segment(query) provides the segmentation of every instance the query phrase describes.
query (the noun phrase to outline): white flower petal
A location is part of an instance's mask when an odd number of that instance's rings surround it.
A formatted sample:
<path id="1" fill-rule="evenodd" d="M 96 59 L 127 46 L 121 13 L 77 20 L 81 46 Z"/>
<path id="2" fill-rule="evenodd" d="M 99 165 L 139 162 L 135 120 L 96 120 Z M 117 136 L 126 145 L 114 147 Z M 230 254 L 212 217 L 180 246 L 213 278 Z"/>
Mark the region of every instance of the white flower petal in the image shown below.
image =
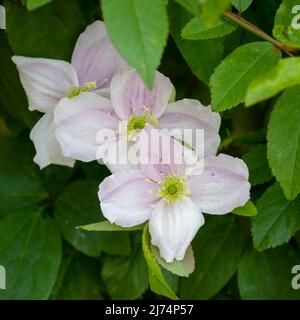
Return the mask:
<path id="1" fill-rule="evenodd" d="M 221 140 L 218 133 L 220 127 L 221 119 L 219 114 L 212 111 L 210 107 L 203 106 L 199 101 L 190 99 L 184 99 L 179 101 L 169 104 L 166 111 L 159 120 L 159 125 L 170 130 L 177 129 L 188 129 L 193 130 L 193 143 L 192 147 L 201 150 L 202 141 L 201 139 L 198 140 L 199 146 L 197 146 L 196 133 L 196 129 L 204 129 L 204 152 L 205 156 L 215 155 Z M 176 138 L 180 138 L 180 136 L 175 135 Z"/>
<path id="2" fill-rule="evenodd" d="M 152 209 L 150 206 L 158 201 L 157 190 L 157 184 L 145 180 L 145 176 L 136 170 L 130 170 L 132 171 L 118 172 L 107 178 L 101 183 L 98 194 L 103 215 L 112 223 L 125 227 L 130 227 L 141 224 L 148 220 Z"/>
<path id="3" fill-rule="evenodd" d="M 82 93 L 70 99 L 68 97 L 61 100 L 55 111 L 55 123 L 57 124 L 56 137 L 61 146 L 64 155 L 74 159 L 87 162 L 96 160 L 97 145 L 96 140 L 97 134 L 100 129 L 107 129 L 111 128 L 111 131 L 115 130 L 118 125 L 118 120 L 111 112 L 110 100 L 96 95 L 92 93 Z"/>
<path id="4" fill-rule="evenodd" d="M 66 166 L 73 167 L 75 162 L 74 160 L 63 156 L 60 146 L 55 137 L 55 126 L 53 117 L 53 113 L 46 113 L 37 123 L 33 128 L 30 134 L 30 137 L 33 142 L 35 146 L 36 151 L 36 155 L 33 161 L 38 164 L 41 169 L 51 164 L 65 165 Z"/>
<path id="5" fill-rule="evenodd" d="M 149 229 L 152 240 L 152 244 L 158 247 L 160 251 L 160 255 L 168 262 L 172 262 L 174 259 L 181 260 L 184 258 L 187 249 L 199 229 L 204 223 L 204 218 L 201 212 L 191 200 L 191 199 L 187 197 L 174 203 L 168 203 L 163 199 L 158 202 L 152 212 L 149 221 Z"/>
<path id="6" fill-rule="evenodd" d="M 245 163 L 241 160 L 224 154 L 221 154 L 216 157 L 209 157 L 204 160 L 204 170 L 198 174 L 196 170 L 187 182 L 191 192 L 191 197 L 202 212 L 212 214 L 225 214 L 230 212 L 237 207 L 243 206 L 250 199 L 250 185 L 248 181 L 248 169 Z"/>
<path id="7" fill-rule="evenodd" d="M 67 62 L 59 60 L 36 58 L 30 58 L 18 56 L 14 56 L 12 59 L 18 69 L 20 75 L 20 79 L 27 95 L 30 110 L 37 110 L 44 112 L 53 111 L 54 107 L 57 105 L 61 98 L 66 97 L 68 89 L 70 85 L 78 86 L 78 82 L 76 74 L 72 66 Z"/>
<path id="8" fill-rule="evenodd" d="M 60 101 L 55 109 L 54 116 L 55 123 L 58 124 L 62 121 L 75 114 L 79 112 L 86 111 L 92 109 L 98 108 L 104 112 L 111 115 L 116 120 L 116 116 L 113 114 L 113 110 L 110 101 L 106 98 L 97 95 L 97 94 L 89 92 L 83 92 L 78 95 L 72 98 L 65 98 Z"/>
<path id="9" fill-rule="evenodd" d="M 72 64 L 77 72 L 80 83 L 82 85 L 87 82 L 95 81 L 97 84 L 97 88 L 109 88 L 111 79 L 115 74 L 127 70 L 129 66 L 117 51 L 108 36 L 104 23 L 100 21 L 96 21 L 87 27 L 85 31 L 78 38 L 72 57 Z"/>

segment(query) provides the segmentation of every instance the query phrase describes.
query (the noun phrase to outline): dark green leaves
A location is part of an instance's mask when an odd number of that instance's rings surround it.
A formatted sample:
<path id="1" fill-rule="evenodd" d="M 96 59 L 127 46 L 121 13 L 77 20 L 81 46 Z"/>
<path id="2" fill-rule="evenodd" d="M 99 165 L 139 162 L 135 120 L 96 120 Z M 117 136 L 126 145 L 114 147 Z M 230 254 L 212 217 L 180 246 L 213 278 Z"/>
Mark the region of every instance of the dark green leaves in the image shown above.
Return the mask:
<path id="1" fill-rule="evenodd" d="M 214 216 L 207 220 L 205 224 L 200 230 L 193 243 L 196 260 L 196 268 L 189 278 L 181 280 L 181 285 L 180 296 L 184 299 L 208 299 L 214 296 L 230 279 L 234 274 L 238 266 L 239 261 L 244 244 L 244 239 L 237 221 L 231 216 Z"/>
<path id="2" fill-rule="evenodd" d="M 51 296 L 51 299 L 56 300 L 97 300 L 102 299 L 101 290 L 100 265 L 99 261 L 83 255 L 79 255 L 76 251 L 71 251 L 62 262 L 56 283 Z"/>
<path id="3" fill-rule="evenodd" d="M 275 184 L 266 191 L 258 201 L 257 204 L 258 215 L 253 219 L 252 232 L 254 245 L 257 250 L 262 250 L 275 247 L 283 244 L 289 241 L 292 236 L 300 229 L 300 203 L 299 199 L 292 201 L 288 201 L 285 197 L 279 185 Z"/>
<path id="4" fill-rule="evenodd" d="M 243 159 L 246 163 L 248 167 L 249 171 L 249 180 L 252 186 L 258 185 L 264 183 L 268 181 L 272 178 L 272 174 L 269 167 L 267 157 L 267 150 L 266 145 L 259 144 L 251 149 L 250 151 L 243 156 Z"/>
<path id="5" fill-rule="evenodd" d="M 154 78 L 154 72 L 159 65 L 163 50 L 166 44 L 168 33 L 168 23 L 166 11 L 164 4 L 162 0 L 102 0 L 102 7 L 104 15 L 104 19 L 109 33 L 112 40 L 120 52 L 129 63 L 138 70 L 147 85 L 151 88 Z"/>
<path id="6" fill-rule="evenodd" d="M 273 173 L 283 189 L 285 196 L 289 199 L 294 199 L 300 191 L 300 107 L 300 87 L 297 86 L 290 89 L 286 90 L 277 102 L 271 116 L 267 138 L 268 140 L 268 158 Z"/>
<path id="7" fill-rule="evenodd" d="M 136 299 L 140 297 L 149 286 L 147 269 L 147 265 L 143 256 L 143 252 L 140 242 L 136 244 L 135 248 L 129 257 L 119 257 L 107 256 L 104 261 L 102 272 L 103 279 L 105 282 L 109 293 L 112 299 Z"/>
<path id="8" fill-rule="evenodd" d="M 55 282 L 58 271 L 61 258 L 61 242 L 60 235 L 56 226 L 52 219 L 46 216 L 38 209 L 26 211 L 8 215 L 0 220 L 0 260 L 2 265 L 6 268 L 7 278 L 7 290 L 0 290 L 0 299 L 47 299 Z"/>
<path id="9" fill-rule="evenodd" d="M 233 107 L 244 101 L 248 87 L 251 82 L 257 75 L 266 71 L 276 64 L 280 58 L 280 52 L 275 49 L 273 45 L 265 42 L 257 42 L 244 45 L 238 48 L 228 56 L 226 58 L 216 69 L 210 80 L 210 83 L 212 95 L 212 106 L 215 111 L 223 111 Z"/>
<path id="10" fill-rule="evenodd" d="M 274 27 L 273 32 L 274 36 L 285 45 L 296 48 L 300 48 L 300 4 L 298 0 L 283 0 L 276 14 Z"/>
<path id="11" fill-rule="evenodd" d="M 85 28 L 87 24 L 93 21 L 89 13 L 88 8 L 93 4 L 85 2 L 83 6 L 81 0 L 66 0 L 62 1 L 56 0 L 45 6 L 33 11 L 29 11 L 23 6 L 16 2 L 5 0 L 4 3 L 7 15 L 7 30 L 9 42 L 15 54 L 20 55 L 47 58 L 63 59 L 66 60 L 70 59 L 76 40 L 80 32 Z"/>
<path id="12" fill-rule="evenodd" d="M 192 14 L 195 15 L 197 15 L 199 12 L 199 5 L 198 0 L 174 0 L 181 5 Z"/>
<path id="13" fill-rule="evenodd" d="M 1 92 L 0 97 L 0 101 L 3 106 L 10 115 L 15 119 L 20 121 L 25 127 L 31 128 L 35 122 L 35 118 L 33 113 L 29 112 L 27 100 L 20 82 L 18 73 L 15 66 L 11 60 L 12 52 L 7 40 L 7 38 L 1 31 L 0 36 L 0 59 L 1 63 L 0 82 Z"/>
<path id="14" fill-rule="evenodd" d="M 293 275 L 291 272 L 294 265 L 299 264 L 299 256 L 290 246 L 285 246 L 277 249 L 269 250 L 260 253 L 251 248 L 246 251 L 241 260 L 238 272 L 238 278 L 240 294 L 242 299 L 251 300 L 277 300 L 300 299 L 300 290 L 293 290 L 291 283 Z"/>
<path id="15" fill-rule="evenodd" d="M 104 219 L 101 213 L 99 201 L 97 197 L 98 183 L 93 181 L 77 181 L 76 183 L 70 184 L 57 200 L 55 204 L 55 217 L 66 239 L 75 247 L 86 254 L 94 257 L 99 256 L 102 250 L 109 253 L 114 254 L 126 255 L 130 253 L 130 244 L 128 234 L 124 233 L 111 233 L 107 232 L 103 233 L 97 232 L 90 232 L 78 230 L 76 227 Z"/>
<path id="16" fill-rule="evenodd" d="M 186 11 L 174 2 L 172 1 L 168 4 L 169 9 L 170 27 L 171 34 L 179 50 L 189 66 L 192 72 L 202 81 L 208 84 L 209 79 L 215 68 L 221 61 L 223 52 L 223 43 L 222 39 L 204 40 L 190 41 L 182 39 L 180 35 L 182 29 L 190 19 L 191 17 Z"/>
<path id="17" fill-rule="evenodd" d="M 8 139 L 4 141 L 0 140 L 0 149 L 1 153 L 0 162 L 0 216 L 4 214 L 10 214 L 14 212 L 21 212 L 25 209 L 36 209 L 38 205 L 47 199 L 48 195 L 42 183 L 37 166 L 32 161 L 34 152 L 31 143 L 22 136 L 18 136 L 16 141 Z"/>

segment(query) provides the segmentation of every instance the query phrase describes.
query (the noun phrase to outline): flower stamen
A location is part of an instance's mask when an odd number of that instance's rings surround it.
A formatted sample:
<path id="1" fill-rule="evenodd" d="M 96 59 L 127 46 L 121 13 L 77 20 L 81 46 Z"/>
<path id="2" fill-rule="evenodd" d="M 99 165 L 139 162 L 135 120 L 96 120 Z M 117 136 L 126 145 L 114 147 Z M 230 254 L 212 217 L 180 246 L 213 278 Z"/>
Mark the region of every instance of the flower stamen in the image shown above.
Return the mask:
<path id="1" fill-rule="evenodd" d="M 156 117 L 149 112 L 149 109 L 145 108 L 143 113 L 139 115 L 132 115 L 128 118 L 127 123 L 127 132 L 128 136 L 133 136 L 141 130 L 144 129 L 147 124 L 148 124 L 152 125 L 156 127 L 158 124 Z"/>
<path id="2" fill-rule="evenodd" d="M 88 82 L 86 83 L 82 86 L 69 86 L 68 91 L 68 98 L 70 99 L 78 95 L 82 92 L 87 92 L 93 90 L 97 88 L 97 85 L 95 81 L 93 82 Z"/>
<path id="3" fill-rule="evenodd" d="M 163 197 L 167 202 L 175 202 L 179 200 L 184 196 L 186 196 L 190 195 L 190 192 L 186 184 L 186 180 L 185 177 L 180 177 L 174 174 L 169 176 L 165 177 L 161 184 L 161 188 L 159 190 L 159 196 Z"/>

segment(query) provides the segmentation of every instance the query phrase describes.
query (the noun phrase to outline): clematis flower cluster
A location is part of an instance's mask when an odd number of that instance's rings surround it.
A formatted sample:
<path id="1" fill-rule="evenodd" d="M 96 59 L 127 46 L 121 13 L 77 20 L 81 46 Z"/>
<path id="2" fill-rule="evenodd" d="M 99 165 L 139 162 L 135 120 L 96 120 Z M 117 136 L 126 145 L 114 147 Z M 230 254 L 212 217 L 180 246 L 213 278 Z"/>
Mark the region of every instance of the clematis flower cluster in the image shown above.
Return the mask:
<path id="1" fill-rule="evenodd" d="M 219 115 L 196 100 L 186 99 L 174 101 L 174 88 L 169 78 L 156 71 L 153 89 L 148 89 L 136 71 L 129 67 L 119 54 L 111 42 L 101 21 L 96 21 L 79 36 L 73 54 L 71 62 L 41 58 L 13 57 L 19 71 L 21 81 L 27 95 L 30 109 L 45 113 L 32 130 L 30 135 L 37 152 L 34 160 L 42 169 L 50 164 L 73 166 L 76 160 L 87 162 L 95 160 L 104 162 L 113 173 L 100 184 L 98 196 L 103 215 L 111 222 L 123 227 L 131 227 L 149 221 L 149 229 L 153 244 L 159 248 L 161 256 L 168 262 L 184 259 L 187 248 L 204 222 L 204 213 L 219 215 L 230 213 L 233 209 L 244 205 L 249 199 L 250 185 L 248 181 L 248 168 L 242 160 L 223 154 L 216 155 L 220 140 L 218 132 L 221 120 Z M 122 164 L 115 161 L 106 154 L 114 148 L 123 150 L 127 154 L 130 147 L 136 146 L 140 152 L 151 132 L 162 128 L 170 130 L 178 129 L 202 130 L 204 139 L 189 143 L 180 135 L 158 133 L 159 137 L 170 142 L 171 150 L 160 146 L 155 163 Z M 192 165 L 174 162 L 175 157 L 187 151 L 197 160 Z M 162 160 L 171 155 L 170 160 L 167 164 Z M 102 132 L 106 132 L 105 140 Z M 154 155 L 151 149 L 149 155 Z"/>

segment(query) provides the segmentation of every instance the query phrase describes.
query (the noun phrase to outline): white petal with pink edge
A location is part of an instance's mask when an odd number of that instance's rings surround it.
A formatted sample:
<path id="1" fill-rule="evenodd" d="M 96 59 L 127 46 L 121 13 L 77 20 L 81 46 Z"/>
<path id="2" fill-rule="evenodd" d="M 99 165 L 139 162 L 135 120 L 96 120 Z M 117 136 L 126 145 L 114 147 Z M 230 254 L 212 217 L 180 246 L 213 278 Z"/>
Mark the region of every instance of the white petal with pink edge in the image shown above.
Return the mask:
<path id="1" fill-rule="evenodd" d="M 201 145 L 203 142 L 200 138 L 197 141 L 196 133 L 196 129 L 204 129 L 204 151 L 205 156 L 215 155 L 221 140 L 218 133 L 220 127 L 221 119 L 219 114 L 212 111 L 210 107 L 203 106 L 199 101 L 190 99 L 185 99 L 169 104 L 165 112 L 159 120 L 159 125 L 170 130 L 177 129 L 185 130 L 186 129 L 193 130 L 192 142 L 193 141 L 192 147 L 196 150 L 202 150 L 202 145 L 197 146 L 197 142 Z M 182 137 L 174 135 L 178 139 Z"/>
<path id="2" fill-rule="evenodd" d="M 241 160 L 224 154 L 221 154 L 215 157 L 209 157 L 204 160 L 204 171 L 197 173 L 197 169 L 188 180 L 187 183 L 190 189 L 192 199 L 202 212 L 212 214 L 225 214 L 230 212 L 237 207 L 243 206 L 250 199 L 250 185 L 248 181 L 248 169 L 245 163 Z"/>
<path id="3" fill-rule="evenodd" d="M 72 65 L 65 61 L 39 58 L 30 58 L 18 56 L 14 56 L 12 59 L 18 69 L 21 81 L 28 99 L 30 110 L 38 110 L 42 112 L 46 112 L 53 111 L 56 106 L 61 99 L 66 96 L 69 88 L 69 86 L 78 86 L 78 80 L 75 71 L 72 66 Z"/>
<path id="4" fill-rule="evenodd" d="M 137 170 L 131 170 L 126 172 L 118 172 L 107 178 L 101 183 L 98 194 L 103 215 L 112 223 L 114 223 L 123 227 L 130 227 L 141 224 L 148 220 L 152 209 L 152 205 L 156 203 L 159 199 L 157 193 L 158 184 L 148 181 L 142 173 Z"/>
<path id="5" fill-rule="evenodd" d="M 36 124 L 33 128 L 30 134 L 30 137 L 33 142 L 35 146 L 36 151 L 36 155 L 33 160 L 39 165 L 41 169 L 51 164 L 65 165 L 66 166 L 73 167 L 75 162 L 74 160 L 64 156 L 62 153 L 60 146 L 55 137 L 55 127 L 53 117 L 53 113 L 46 113 Z"/>
<path id="6" fill-rule="evenodd" d="M 127 120 L 130 115 L 135 114 L 139 115 L 147 110 L 156 117 L 158 118 L 162 115 L 166 108 L 173 91 L 173 86 L 170 80 L 159 72 L 156 72 L 155 82 L 152 90 L 148 89 L 136 71 L 131 70 L 120 74 L 116 75 L 111 82 L 111 98 L 113 107 L 117 115 L 123 120 Z"/>
<path id="7" fill-rule="evenodd" d="M 72 57 L 72 64 L 77 73 L 80 84 L 83 85 L 86 83 L 96 81 L 98 89 L 109 88 L 112 77 L 117 74 L 130 68 L 123 58 L 119 54 L 110 40 L 106 31 L 106 27 L 102 21 L 96 21 L 87 27 L 85 31 L 78 38 Z"/>

